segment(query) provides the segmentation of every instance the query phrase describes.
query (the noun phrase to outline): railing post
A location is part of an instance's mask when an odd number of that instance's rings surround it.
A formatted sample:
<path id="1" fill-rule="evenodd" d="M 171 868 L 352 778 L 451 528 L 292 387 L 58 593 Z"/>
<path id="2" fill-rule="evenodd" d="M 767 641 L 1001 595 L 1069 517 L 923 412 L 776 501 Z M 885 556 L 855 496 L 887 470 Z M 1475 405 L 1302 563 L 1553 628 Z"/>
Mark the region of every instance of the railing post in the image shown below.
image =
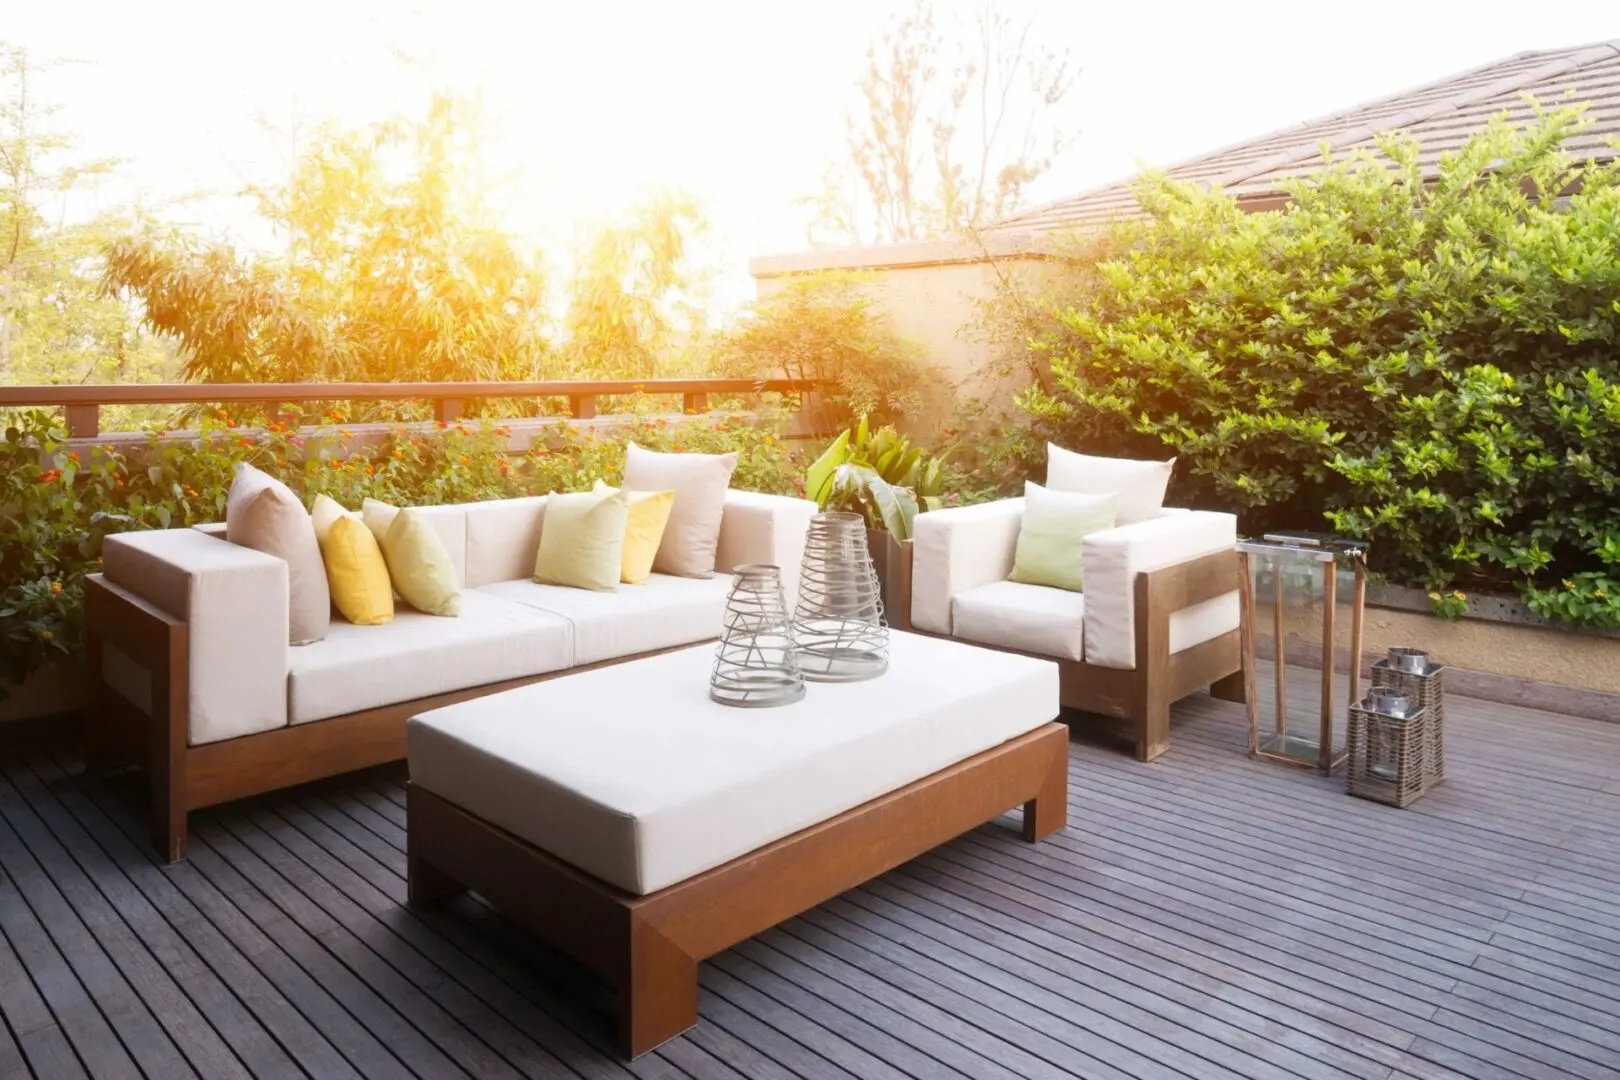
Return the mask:
<path id="1" fill-rule="evenodd" d="M 95 438 L 99 436 L 99 404 L 71 404 L 64 407 L 67 431 L 69 438 Z"/>
<path id="2" fill-rule="evenodd" d="M 463 403 L 459 398 L 443 398 L 434 400 L 433 404 L 434 412 L 434 417 L 436 421 L 448 423 L 456 421 L 460 417 Z"/>
<path id="3" fill-rule="evenodd" d="M 571 416 L 576 419 L 591 419 L 596 417 L 596 396 L 592 394 L 581 394 L 569 396 Z"/>
<path id="4" fill-rule="evenodd" d="M 708 397 L 706 393 L 686 393 L 683 398 L 683 409 L 685 413 L 690 414 L 705 413 L 708 409 Z"/>

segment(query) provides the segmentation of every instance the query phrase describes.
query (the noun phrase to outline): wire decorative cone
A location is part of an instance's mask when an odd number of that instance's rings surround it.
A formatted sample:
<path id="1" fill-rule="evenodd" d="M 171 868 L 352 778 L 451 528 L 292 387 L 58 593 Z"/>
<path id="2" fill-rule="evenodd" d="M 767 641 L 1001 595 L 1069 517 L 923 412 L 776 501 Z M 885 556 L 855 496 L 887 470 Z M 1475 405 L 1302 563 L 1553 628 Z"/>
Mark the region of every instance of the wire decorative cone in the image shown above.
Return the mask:
<path id="1" fill-rule="evenodd" d="M 728 594 L 722 631 L 711 672 L 710 697 L 718 703 L 741 707 L 768 707 L 788 704 L 804 697 L 806 685 L 798 664 L 792 621 L 786 605 L 779 566 L 760 564 L 749 564 L 736 567 Z"/>
<path id="2" fill-rule="evenodd" d="M 878 576 L 868 550 L 865 520 L 853 513 L 823 513 L 813 516 L 807 536 L 793 626 L 800 668 L 806 680 L 830 682 L 858 681 L 882 674 L 888 666 L 889 634 L 884 620 Z"/>

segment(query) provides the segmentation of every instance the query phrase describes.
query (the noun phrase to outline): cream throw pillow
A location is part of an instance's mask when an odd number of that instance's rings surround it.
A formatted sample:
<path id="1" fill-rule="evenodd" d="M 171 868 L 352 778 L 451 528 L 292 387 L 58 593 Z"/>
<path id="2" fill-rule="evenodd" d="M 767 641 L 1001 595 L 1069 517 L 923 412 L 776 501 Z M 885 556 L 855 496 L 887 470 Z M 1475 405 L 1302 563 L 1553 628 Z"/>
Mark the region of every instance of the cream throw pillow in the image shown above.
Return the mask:
<path id="1" fill-rule="evenodd" d="M 1158 517 L 1162 508 L 1176 458 L 1162 462 L 1092 456 L 1069 451 L 1049 443 L 1046 488 L 1052 491 L 1100 495 L 1115 495 L 1118 499 L 1118 524 L 1123 526 Z"/>
<path id="2" fill-rule="evenodd" d="M 1015 554 L 1015 564 L 1009 580 L 1020 583 L 1053 587 L 1076 592 L 1082 592 L 1082 548 L 1084 536 L 1114 527 L 1117 510 L 1116 497 L 1111 495 L 1090 495 L 1051 491 L 1032 482 L 1026 482 L 1024 511 Z"/>
<path id="3" fill-rule="evenodd" d="M 610 493 L 594 492 L 548 495 L 534 574 L 535 582 L 600 591 L 615 591 L 621 577 L 630 495 L 624 491 Z"/>
<path id="4" fill-rule="evenodd" d="M 460 587 L 451 555 L 433 527 L 420 515 L 408 508 L 403 510 L 376 500 L 366 499 L 362 508 L 362 521 L 379 541 L 393 588 L 408 605 L 427 614 L 454 618 L 460 613 Z"/>
<path id="5" fill-rule="evenodd" d="M 650 492 L 628 491 L 629 504 L 621 567 L 621 581 L 630 584 L 644 584 L 648 579 L 674 502 L 675 491 Z M 618 490 L 598 480 L 593 487 L 593 493 L 612 495 Z"/>
<path id="6" fill-rule="evenodd" d="M 689 577 L 710 577 L 714 574 L 716 554 L 727 490 L 739 456 L 735 454 L 661 453 L 647 450 L 630 443 L 627 449 L 623 483 L 625 489 L 654 492 L 673 490 L 675 495 L 669 518 L 651 568 L 654 572 Z"/>
<path id="7" fill-rule="evenodd" d="M 311 516 L 297 497 L 284 483 L 248 464 L 238 462 L 226 505 L 226 540 L 281 558 L 288 564 L 290 644 L 297 645 L 318 641 L 325 637 L 331 622 L 331 600 L 325 569 Z M 242 612 L 243 617 L 252 618 L 252 612 Z"/>

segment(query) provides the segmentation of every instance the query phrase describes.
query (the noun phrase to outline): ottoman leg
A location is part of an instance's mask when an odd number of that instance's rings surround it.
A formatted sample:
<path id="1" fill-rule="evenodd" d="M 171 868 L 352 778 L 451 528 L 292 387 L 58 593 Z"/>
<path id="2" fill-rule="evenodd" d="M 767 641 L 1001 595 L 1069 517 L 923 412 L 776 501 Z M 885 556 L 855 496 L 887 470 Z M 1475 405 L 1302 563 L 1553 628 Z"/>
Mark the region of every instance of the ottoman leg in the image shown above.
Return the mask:
<path id="1" fill-rule="evenodd" d="M 407 882 L 408 900 L 412 903 L 427 903 L 444 898 L 464 890 L 464 886 L 414 851 L 410 850 L 409 835 L 407 835 Z"/>
<path id="2" fill-rule="evenodd" d="M 1022 836 L 1025 841 L 1034 843 L 1063 828 L 1066 823 L 1067 798 L 1068 758 L 1067 738 L 1063 738 L 1057 745 L 1036 797 L 1024 803 Z"/>
<path id="3" fill-rule="evenodd" d="M 619 1035 L 622 1050 L 628 1058 L 638 1057 L 694 1026 L 698 1020 L 698 960 L 681 950 L 656 929 L 632 915 L 630 922 L 629 971 L 620 988 Z"/>

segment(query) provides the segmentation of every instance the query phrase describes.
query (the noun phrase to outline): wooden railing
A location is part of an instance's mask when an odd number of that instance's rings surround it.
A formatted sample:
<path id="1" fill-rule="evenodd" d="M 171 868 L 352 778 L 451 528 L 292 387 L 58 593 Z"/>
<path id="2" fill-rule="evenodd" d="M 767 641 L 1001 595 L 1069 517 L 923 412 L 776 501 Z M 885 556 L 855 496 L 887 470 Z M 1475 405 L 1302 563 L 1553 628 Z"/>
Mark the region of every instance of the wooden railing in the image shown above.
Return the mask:
<path id="1" fill-rule="evenodd" d="M 257 403 L 270 406 L 270 412 L 282 412 L 281 406 L 314 401 L 431 401 L 436 420 L 457 419 L 466 401 L 496 398 L 566 398 L 573 419 L 595 418 L 598 397 L 636 394 L 680 396 L 684 413 L 703 413 L 709 408 L 709 396 L 766 393 L 803 393 L 802 410 L 811 410 L 817 384 L 811 380 L 771 379 L 702 378 L 698 379 L 590 380 L 511 382 L 313 383 L 203 383 L 0 386 L 0 407 L 63 407 L 69 437 L 94 438 L 100 434 L 100 407 L 104 405 L 167 405 Z"/>

